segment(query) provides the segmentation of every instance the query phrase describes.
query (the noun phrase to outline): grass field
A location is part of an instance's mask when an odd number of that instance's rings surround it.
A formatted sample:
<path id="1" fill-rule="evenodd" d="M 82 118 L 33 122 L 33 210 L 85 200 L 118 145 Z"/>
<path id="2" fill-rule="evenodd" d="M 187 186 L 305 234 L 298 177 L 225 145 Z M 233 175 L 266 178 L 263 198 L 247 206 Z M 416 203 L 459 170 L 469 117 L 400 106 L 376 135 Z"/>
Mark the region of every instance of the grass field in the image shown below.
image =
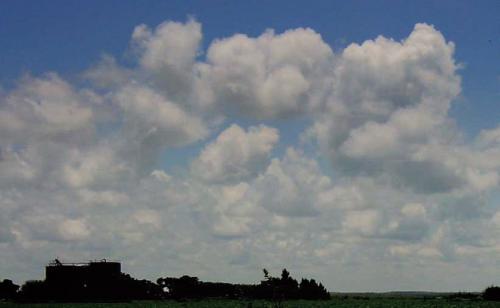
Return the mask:
<path id="1" fill-rule="evenodd" d="M 240 308 L 275 308 L 279 307 L 288 308 L 298 308 L 302 307 L 309 308 L 337 307 L 342 308 L 360 307 L 373 308 L 414 308 L 436 308 L 441 307 L 445 308 L 478 307 L 491 308 L 500 306 L 499 302 L 472 301 L 437 299 L 399 299 L 377 298 L 372 298 L 368 299 L 334 299 L 326 301 L 304 301 L 300 300 L 284 302 L 280 304 L 266 301 L 249 301 L 227 300 L 206 300 L 181 302 L 169 301 L 142 301 L 127 303 L 88 303 L 28 304 L 0 303 L 0 308 L 14 307 L 25 308 L 29 307 L 46 308 L 51 307 L 70 308 L 96 308 L 101 307 L 132 308 L 154 307 L 177 308 L 185 307 L 200 308 L 231 307 Z"/>

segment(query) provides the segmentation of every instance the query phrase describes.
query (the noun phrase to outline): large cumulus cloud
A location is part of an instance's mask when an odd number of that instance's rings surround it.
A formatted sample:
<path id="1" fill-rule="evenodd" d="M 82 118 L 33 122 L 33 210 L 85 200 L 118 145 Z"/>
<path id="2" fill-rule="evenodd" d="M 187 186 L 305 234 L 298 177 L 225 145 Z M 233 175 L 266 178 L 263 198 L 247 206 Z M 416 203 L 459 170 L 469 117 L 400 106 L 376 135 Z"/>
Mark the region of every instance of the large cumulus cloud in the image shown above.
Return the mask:
<path id="1" fill-rule="evenodd" d="M 418 23 L 408 38 L 399 42 L 381 36 L 360 44 L 350 44 L 339 56 L 334 71 L 333 89 L 327 103 L 327 111 L 319 117 L 308 133 L 317 140 L 325 155 L 330 157 L 335 167 L 348 174 L 367 174 L 389 178 L 397 185 L 423 193 L 441 193 L 472 186 L 479 190 L 496 185 L 497 172 L 488 168 L 484 169 L 469 161 L 455 161 L 454 157 L 467 153 L 478 158 L 481 152 L 465 144 L 460 132 L 448 114 L 450 105 L 460 92 L 460 77 L 457 72 L 459 66 L 453 58 L 454 44 L 445 40 L 441 33 L 431 26 Z"/>
<path id="2" fill-rule="evenodd" d="M 328 75 L 331 64 L 333 53 L 329 46 L 324 42 L 319 34 L 310 29 L 300 28 L 277 34 L 270 30 L 255 38 L 251 38 L 243 34 L 239 34 L 212 43 L 207 52 L 207 75 L 213 87 L 216 99 L 234 111 L 262 118 L 286 116 L 292 116 L 312 109 L 321 104 L 325 84 L 328 80 Z"/>

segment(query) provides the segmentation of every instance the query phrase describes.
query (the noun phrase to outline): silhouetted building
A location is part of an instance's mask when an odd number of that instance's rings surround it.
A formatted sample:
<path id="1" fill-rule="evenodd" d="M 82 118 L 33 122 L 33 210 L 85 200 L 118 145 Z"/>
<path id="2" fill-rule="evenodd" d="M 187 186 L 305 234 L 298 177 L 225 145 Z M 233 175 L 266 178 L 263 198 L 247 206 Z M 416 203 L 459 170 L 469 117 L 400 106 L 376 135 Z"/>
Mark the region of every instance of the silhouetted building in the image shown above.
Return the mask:
<path id="1" fill-rule="evenodd" d="M 118 279 L 121 274 L 121 264 L 118 262 L 111 262 L 104 260 L 85 263 L 62 263 L 57 259 L 46 266 L 46 282 L 50 284 L 69 284 L 81 286 L 85 286 L 94 281 L 106 281 Z"/>
<path id="2" fill-rule="evenodd" d="M 120 297 L 120 289 L 122 277 L 121 266 L 120 262 L 111 262 L 104 260 L 85 263 L 62 263 L 57 259 L 46 266 L 46 278 L 45 283 L 51 298 L 61 299 L 65 300 L 94 299 L 112 300 Z"/>

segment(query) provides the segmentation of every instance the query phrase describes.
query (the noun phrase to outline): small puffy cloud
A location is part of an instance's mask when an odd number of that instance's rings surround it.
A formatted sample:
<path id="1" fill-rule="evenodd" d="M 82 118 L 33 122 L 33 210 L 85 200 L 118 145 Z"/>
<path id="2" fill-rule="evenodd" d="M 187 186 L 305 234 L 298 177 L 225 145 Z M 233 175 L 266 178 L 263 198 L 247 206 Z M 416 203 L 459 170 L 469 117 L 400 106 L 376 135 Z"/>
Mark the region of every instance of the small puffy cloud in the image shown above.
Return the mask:
<path id="1" fill-rule="evenodd" d="M 140 59 L 141 65 L 147 69 L 154 71 L 169 68 L 169 67 L 183 69 L 189 68 L 194 62 L 202 36 L 201 29 L 201 24 L 193 19 L 189 19 L 186 23 L 182 23 L 169 21 L 158 25 L 153 32 L 148 26 L 142 24 L 134 28 L 132 36 L 132 43 L 137 45 L 141 49 L 142 53 Z"/>
<path id="2" fill-rule="evenodd" d="M 0 186 L 15 185 L 21 185 L 26 182 L 28 182 L 35 178 L 37 170 L 30 163 L 28 158 L 24 157 L 23 153 L 16 152 L 15 150 L 9 147 L 4 149 L 0 147 Z"/>
<path id="3" fill-rule="evenodd" d="M 430 168 L 417 168 L 421 171 L 427 169 L 430 176 L 429 184 L 439 177 L 433 177 L 438 175 L 445 181 L 439 181 L 434 184 L 439 185 L 450 185 L 448 189 L 453 189 L 460 188 L 472 191 L 486 191 L 493 188 L 498 185 L 500 161 L 497 157 L 499 151 L 499 147 L 480 148 L 469 145 L 465 145 L 461 143 L 442 143 L 434 142 L 423 145 L 411 155 L 415 164 L 428 164 Z M 425 180 L 425 177 L 420 178 Z"/>
<path id="4" fill-rule="evenodd" d="M 417 217 L 421 217 L 425 216 L 426 212 L 425 207 L 418 203 L 408 203 L 410 204 L 406 204 L 401 210 L 401 213 L 406 217 L 411 217 L 409 218 Z"/>
<path id="5" fill-rule="evenodd" d="M 130 199 L 128 194 L 124 192 L 115 191 L 111 190 L 102 190 L 81 189 L 77 193 L 82 203 L 86 205 L 97 206 L 123 206 L 127 205 Z"/>
<path id="6" fill-rule="evenodd" d="M 60 235 L 62 239 L 70 241 L 81 240 L 86 239 L 90 235 L 90 231 L 87 225 L 84 220 L 78 219 L 66 219 L 59 224 L 58 229 Z"/>
<path id="7" fill-rule="evenodd" d="M 408 153 L 408 147 L 426 140 L 432 131 L 440 128 L 442 119 L 437 117 L 425 108 L 405 108 L 395 111 L 391 116 L 386 123 L 381 123 L 373 121 L 368 121 L 363 125 L 352 130 L 347 138 L 342 144 L 339 149 L 342 154 L 352 158 L 381 159 L 381 160 L 407 157 L 412 153 Z"/>
<path id="8" fill-rule="evenodd" d="M 493 222 L 496 227 L 500 229 L 500 211 L 497 211 L 494 215 L 492 219 Z"/>
<path id="9" fill-rule="evenodd" d="M 437 219 L 442 221 L 444 220 L 462 222 L 470 220 L 474 220 L 478 221 L 486 218 L 491 215 L 486 210 L 485 206 L 486 204 L 486 200 L 482 193 L 465 191 L 448 197 L 441 200 L 439 200 L 439 205 L 434 209 L 433 214 Z"/>
<path id="10" fill-rule="evenodd" d="M 316 161 L 309 159 L 292 148 L 288 148 L 283 159 L 273 159 L 265 172 L 258 176 L 253 184 L 251 194 L 257 199 L 257 203 L 271 212 L 284 216 L 313 216 L 318 214 L 317 207 L 317 194 L 327 189 L 331 183 L 329 178 L 323 175 Z"/>
<path id="11" fill-rule="evenodd" d="M 73 149 L 69 154 L 66 163 L 61 171 L 63 181 L 67 186 L 78 188 L 92 187 L 115 186 L 120 181 L 121 177 L 131 174 L 131 168 L 125 162 L 120 160 L 117 156 L 110 144 L 105 143 L 84 151 Z"/>
<path id="12" fill-rule="evenodd" d="M 2 220 L 0 226 L 0 244 L 10 242 L 15 240 L 15 236 L 10 228 L 11 226 L 10 227 L 11 224 L 6 221 Z"/>
<path id="13" fill-rule="evenodd" d="M 133 219 L 138 223 L 142 225 L 147 225 L 151 226 L 156 229 L 159 229 L 161 226 L 161 219 L 156 211 L 152 210 L 137 210 L 133 215 Z"/>
<path id="14" fill-rule="evenodd" d="M 213 222 L 213 234 L 219 237 L 226 238 L 236 238 L 248 234 L 249 230 L 250 230 L 248 225 L 252 220 L 252 218 L 244 217 L 237 217 L 221 215 Z"/>
<path id="15" fill-rule="evenodd" d="M 430 231 L 429 221 L 426 215 L 426 209 L 422 204 L 416 203 L 410 203 L 403 206 L 401 209 L 399 217 L 390 219 L 388 224 L 384 232 L 384 236 L 389 238 L 401 240 L 409 242 L 422 240 Z"/>
<path id="16" fill-rule="evenodd" d="M 365 191 L 361 185 L 356 185 L 350 181 L 347 183 L 342 183 L 338 182 L 330 188 L 318 194 L 318 203 L 321 208 L 326 211 L 332 208 L 348 209 L 353 210 L 357 209 L 364 208 L 367 202 L 365 194 Z"/>
<path id="17" fill-rule="evenodd" d="M 147 75 L 152 75 L 153 83 L 157 85 L 159 89 L 167 93 L 171 97 L 181 100 L 184 104 L 193 105 L 203 105 L 203 103 L 193 102 L 188 102 L 191 96 L 199 99 L 203 95 L 196 95 L 200 92 L 205 93 L 203 84 L 198 82 L 198 79 L 195 73 L 196 69 L 194 66 L 202 36 L 200 23 L 193 19 L 190 19 L 184 23 L 168 21 L 158 25 L 153 31 L 143 24 L 138 26 L 134 29 L 132 36 L 132 45 L 139 53 L 139 63 Z"/>
<path id="18" fill-rule="evenodd" d="M 279 137 L 279 132 L 274 128 L 263 125 L 251 127 L 246 131 L 238 125 L 233 124 L 219 134 L 214 142 L 207 144 L 196 160 L 192 163 L 191 170 L 194 175 L 206 181 L 218 183 L 244 180 L 255 176 L 265 168 L 269 161 L 272 149 L 278 141 Z"/>
<path id="19" fill-rule="evenodd" d="M 450 192 L 464 187 L 466 181 L 453 169 L 438 161 L 404 161 L 394 165 L 394 169 L 391 170 L 394 184 L 403 188 L 408 188 L 418 193 L 437 193 Z"/>
<path id="20" fill-rule="evenodd" d="M 71 85 L 64 81 L 56 73 L 50 73 L 42 78 L 25 77 L 18 85 L 16 89 L 0 99 L 0 136 L 0 142 L 26 143 L 31 141 L 54 140 L 64 140 L 73 142 L 92 132 L 93 124 L 92 100 L 83 93 L 76 92 Z"/>
<path id="21" fill-rule="evenodd" d="M 497 127 L 492 129 L 487 130 L 489 129 L 482 130 L 477 138 L 477 142 L 480 146 L 485 147 L 495 145 L 499 146 L 500 144 L 500 126 Z"/>
<path id="22" fill-rule="evenodd" d="M 129 80 L 133 74 L 133 71 L 120 66 L 117 62 L 115 58 L 110 55 L 103 55 L 98 64 L 92 67 L 83 73 L 83 76 L 87 79 L 93 82 L 93 84 L 102 89 L 107 89 L 121 84 L 125 84 Z"/>
<path id="23" fill-rule="evenodd" d="M 342 224 L 345 229 L 350 232 L 358 233 L 367 236 L 375 236 L 379 225 L 381 220 L 379 213 L 375 210 L 363 210 L 361 211 L 352 211 L 347 214 Z"/>
<path id="24" fill-rule="evenodd" d="M 188 144 L 197 141 L 206 136 L 208 132 L 202 120 L 188 113 L 178 106 L 150 88 L 144 87 L 138 85 L 130 84 L 119 90 L 114 98 L 115 102 L 122 108 L 125 128 L 132 134 L 136 141 L 158 143 L 164 146 L 179 146 Z"/>
<path id="25" fill-rule="evenodd" d="M 250 184 L 245 182 L 241 182 L 235 185 L 225 185 L 211 190 L 211 193 L 215 195 L 213 200 L 214 204 L 210 214 L 210 223 L 212 232 L 216 237 L 227 238 L 235 238 L 248 236 L 252 230 L 255 230 L 258 224 L 264 219 L 265 211 L 257 206 L 251 199 L 249 194 Z"/>

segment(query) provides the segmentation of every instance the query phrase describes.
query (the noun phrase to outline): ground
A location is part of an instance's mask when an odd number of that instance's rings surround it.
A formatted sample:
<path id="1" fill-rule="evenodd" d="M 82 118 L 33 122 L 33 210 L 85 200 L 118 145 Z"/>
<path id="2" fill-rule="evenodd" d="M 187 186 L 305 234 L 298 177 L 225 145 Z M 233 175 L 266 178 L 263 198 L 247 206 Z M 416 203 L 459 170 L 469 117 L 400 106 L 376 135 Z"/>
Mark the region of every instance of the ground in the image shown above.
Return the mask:
<path id="1" fill-rule="evenodd" d="M 128 303 L 64 303 L 26 304 L 0 303 L 0 308 L 15 307 L 25 308 L 30 307 L 44 308 L 53 307 L 58 307 L 63 308 L 67 307 L 86 308 L 111 307 L 120 308 L 133 308 L 152 307 L 179 308 L 183 307 L 198 308 L 232 307 L 241 308 L 279 308 L 277 307 L 290 308 L 312 307 L 319 308 L 328 307 L 349 308 L 353 307 L 380 308 L 418 308 L 430 308 L 439 307 L 445 308 L 480 307 L 489 308 L 500 307 L 500 303 L 474 300 L 423 299 L 399 298 L 354 298 L 344 299 L 338 298 L 327 301 L 304 301 L 300 300 L 277 303 L 266 301 L 221 300 L 208 300 L 177 302 L 175 301 L 140 301 Z"/>

